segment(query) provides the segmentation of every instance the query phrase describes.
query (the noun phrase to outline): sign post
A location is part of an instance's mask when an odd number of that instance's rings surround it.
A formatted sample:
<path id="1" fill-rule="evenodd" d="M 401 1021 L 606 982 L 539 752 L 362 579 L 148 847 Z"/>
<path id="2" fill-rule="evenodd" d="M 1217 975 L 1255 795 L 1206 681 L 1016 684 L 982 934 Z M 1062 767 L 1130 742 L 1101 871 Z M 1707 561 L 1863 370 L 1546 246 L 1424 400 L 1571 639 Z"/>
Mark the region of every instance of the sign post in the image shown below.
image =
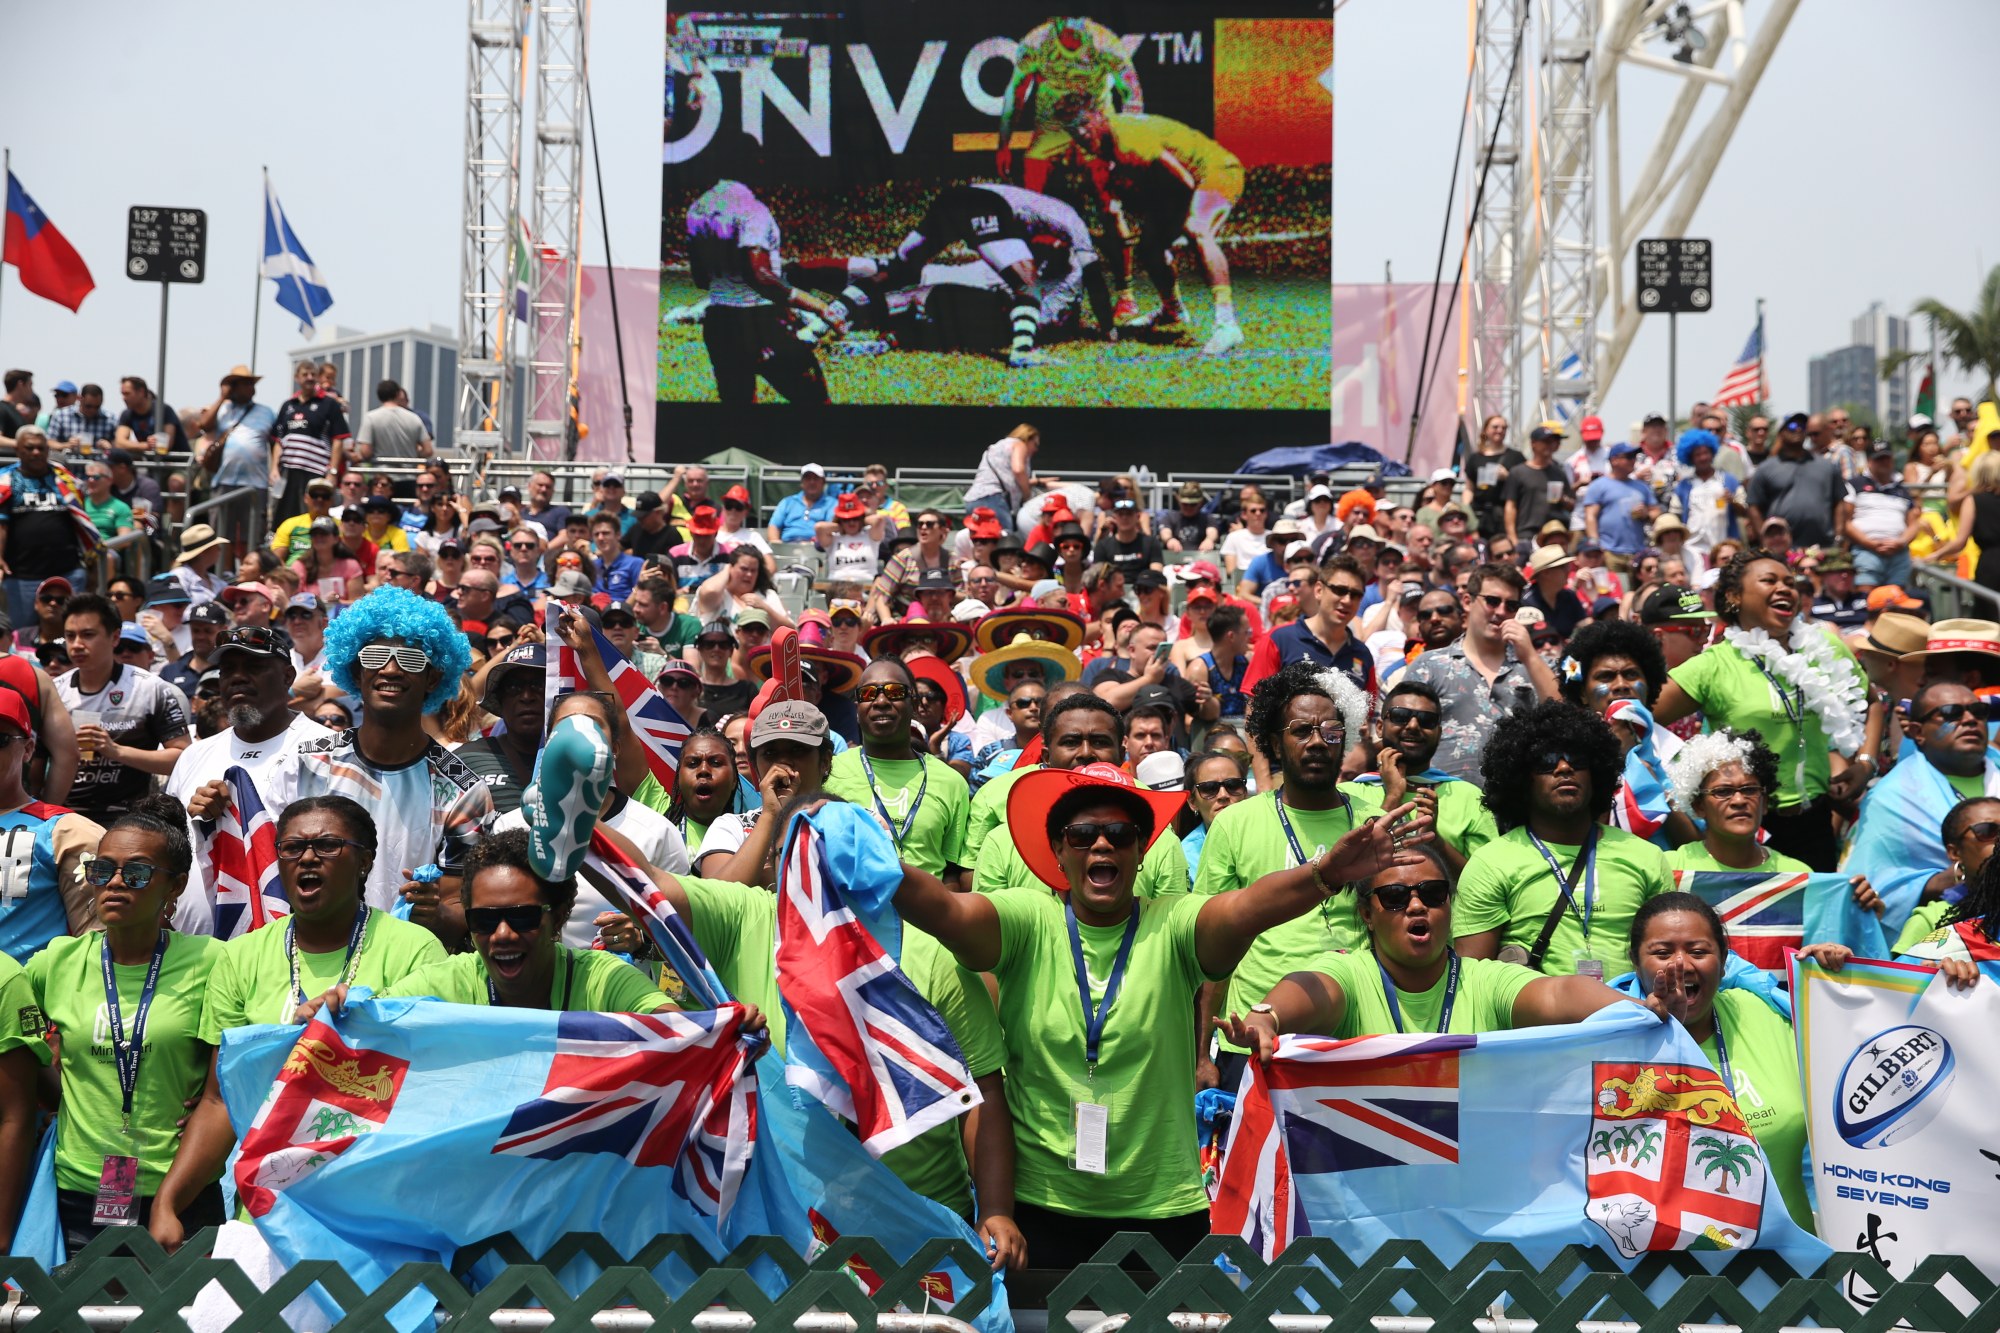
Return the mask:
<path id="1" fill-rule="evenodd" d="M 165 401 L 165 371 L 168 336 L 169 287 L 175 283 L 201 283 L 205 274 L 207 220 L 205 210 L 134 206 L 128 210 L 126 274 L 133 280 L 161 284 L 161 316 L 158 378 L 153 388 L 158 401 Z"/>
<path id="2" fill-rule="evenodd" d="M 1668 418 L 1670 432 L 1676 422 L 1677 364 L 1677 317 L 1679 313 L 1704 313 L 1712 308 L 1712 242 L 1706 239 L 1678 237 L 1639 240 L 1635 253 L 1635 285 L 1641 313 L 1665 313 L 1669 315 Z"/>

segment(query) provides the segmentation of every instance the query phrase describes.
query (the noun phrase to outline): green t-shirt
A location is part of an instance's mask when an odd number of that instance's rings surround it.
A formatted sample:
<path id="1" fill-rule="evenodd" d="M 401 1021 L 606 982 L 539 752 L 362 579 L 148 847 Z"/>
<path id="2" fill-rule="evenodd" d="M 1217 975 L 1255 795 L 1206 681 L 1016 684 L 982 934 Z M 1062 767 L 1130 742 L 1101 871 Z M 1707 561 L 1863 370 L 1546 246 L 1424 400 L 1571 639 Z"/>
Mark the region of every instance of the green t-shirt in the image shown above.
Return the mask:
<path id="1" fill-rule="evenodd" d="M 1750 991 L 1723 988 L 1715 997 L 1715 1014 L 1726 1039 L 1737 1105 L 1770 1163 L 1771 1175 L 1794 1222 L 1810 1234 L 1815 1229 L 1803 1172 L 1807 1130 L 1796 1044 L 1791 1024 Z M 1714 1036 L 1700 1045 L 1712 1065 L 1721 1070 Z"/>
<path id="2" fill-rule="evenodd" d="M 1460 877 L 1453 917 L 1453 932 L 1458 939 L 1496 929 L 1503 930 L 1502 944 L 1531 951 L 1560 895 L 1561 885 L 1523 827 L 1506 833 L 1471 856 Z M 1632 970 L 1628 946 L 1630 924 L 1642 903 L 1672 886 L 1662 853 L 1652 843 L 1619 829 L 1600 825 L 1596 852 L 1595 895 L 1591 904 L 1589 941 L 1592 953 L 1603 963 L 1606 978 Z M 1542 964 L 1545 975 L 1575 974 L 1577 953 L 1587 943 L 1579 913 L 1588 892 L 1588 873 L 1574 889 L 1575 906 L 1563 911 Z M 1545 842 L 1567 877 L 1581 846 Z"/>
<path id="3" fill-rule="evenodd" d="M 1008 771 L 986 782 L 972 798 L 969 809 L 965 846 L 968 864 L 975 864 L 989 833 L 1004 822 L 1007 799 L 1013 785 L 1028 773 L 1043 767 L 1036 764 Z"/>
<path id="4" fill-rule="evenodd" d="M 649 773 L 629 796 L 631 800 L 663 815 L 669 814 L 672 807 L 672 796 L 654 776 Z M 691 857 L 705 835 L 708 825 L 688 817 L 676 823 Z"/>
<path id="5" fill-rule="evenodd" d="M 1209 1201 L 1201 1180 L 1192 1092 L 1196 1043 L 1193 1004 L 1204 976 L 1196 956 L 1195 922 L 1205 900 L 1187 894 L 1138 903 L 1140 922 L 1121 987 L 1104 1025 L 1094 1078 L 1086 1078 L 1085 1027 L 1061 901 L 1048 892 L 1006 891 L 989 897 L 1001 921 L 1002 947 L 996 968 L 1007 1054 L 1007 1099 L 1015 1127 L 1017 1199 L 1064 1214 L 1100 1218 L 1164 1218 L 1204 1211 Z M 1075 1104 L 1091 1100 L 1107 1106 L 1106 1175 L 1082 1173 L 1069 1166 L 1075 1147 Z M 1101 1003 L 1125 927 L 1079 925 L 1093 1003 Z"/>
<path id="6" fill-rule="evenodd" d="M 1953 905 L 1942 899 L 1933 902 L 1922 904 L 1914 910 L 1896 939 L 1891 952 L 1899 957 L 1940 929 Z"/>
<path id="7" fill-rule="evenodd" d="M 178 1121 L 186 1115 L 185 1102 L 202 1090 L 209 1070 L 210 1047 L 199 1035 L 203 996 L 220 943 L 212 938 L 171 933 L 144 1032 L 130 1139 L 121 1132 L 122 1094 L 110 1037 L 101 964 L 103 932 L 83 936 L 57 938 L 31 958 L 26 968 L 36 1002 L 61 1039 L 61 1108 L 58 1114 L 56 1173 L 59 1189 L 96 1192 L 106 1155 L 137 1155 L 140 1164 L 137 1194 L 151 1197 L 170 1165 L 179 1142 Z M 123 1024 L 130 1035 L 149 964 L 114 967 Z"/>
<path id="8" fill-rule="evenodd" d="M 1712 855 L 1703 842 L 1697 841 L 1663 853 L 1668 872 L 1693 871 L 1738 874 L 1774 874 L 1811 873 L 1811 868 L 1803 862 L 1767 848 L 1767 859 L 1759 866 L 1749 870 L 1723 864 Z"/>
<path id="9" fill-rule="evenodd" d="M 1494 817 L 1484 804 L 1481 789 L 1473 783 L 1457 779 L 1435 783 L 1438 800 L 1435 830 L 1438 839 L 1466 856 L 1499 836 Z M 1379 783 L 1342 784 L 1358 805 L 1367 807 L 1363 817 L 1384 812 L 1383 789 Z"/>
<path id="10" fill-rule="evenodd" d="M 692 932 L 726 989 L 740 1001 L 758 1006 L 768 1021 L 775 1055 L 782 1058 L 787 1025 L 776 987 L 774 966 L 775 894 L 758 887 L 729 881 L 677 876 L 692 908 Z M 963 967 L 933 938 L 905 923 L 901 964 L 911 981 L 936 1008 L 959 1043 L 975 1079 L 1002 1069 L 1005 1055 L 997 1017 L 983 980 Z M 959 1119 L 930 1130 L 880 1159 L 909 1187 L 962 1215 L 970 1214 L 971 1188 Z"/>
<path id="11" fill-rule="evenodd" d="M 296 1000 L 291 993 L 291 971 L 285 943 L 285 923 L 280 920 L 221 944 L 211 972 L 201 1016 L 200 1037 L 211 1045 L 219 1045 L 222 1031 L 244 1025 L 289 1023 Z M 370 908 L 352 984 L 378 992 L 427 965 L 443 962 L 447 956 L 440 941 L 429 930 Z M 324 952 L 299 951 L 300 986 L 308 999 L 315 999 L 342 980 L 347 964 L 346 947 Z"/>
<path id="12" fill-rule="evenodd" d="M 48 1065 L 52 1058 L 46 1039 L 47 1023 L 25 968 L 9 955 L 0 954 L 0 1055 L 16 1049 L 27 1049 L 41 1065 Z"/>
<path id="13" fill-rule="evenodd" d="M 83 502 L 84 509 L 101 536 L 107 540 L 115 536 L 120 528 L 131 528 L 136 523 L 133 512 L 127 503 L 114 497 L 109 498 L 104 504 L 98 505 L 85 496 Z"/>
<path id="14" fill-rule="evenodd" d="M 1308 913 L 1259 934 L 1233 972 L 1225 1012 L 1243 1013 L 1263 1000 L 1275 983 L 1291 972 L 1319 970 L 1331 953 L 1366 948 L 1367 936 L 1360 923 L 1353 893 L 1343 891 Z M 1195 891 L 1199 898 L 1244 887 L 1265 875 L 1299 865 L 1278 819 L 1275 794 L 1266 792 L 1232 805 L 1215 817 L 1204 843 Z M 1356 810 L 1302 811 L 1286 806 L 1287 817 L 1308 860 L 1346 834 L 1356 823 L 1380 811 L 1378 787 L 1371 807 L 1364 787 L 1343 784 Z M 1223 1041 L 1223 1049 L 1241 1049 Z"/>
<path id="15" fill-rule="evenodd" d="M 922 789 L 922 800 L 906 837 L 896 837 L 899 859 L 940 876 L 947 866 L 967 866 L 966 835 L 970 801 L 969 785 L 958 772 L 936 758 L 889 761 L 870 760 L 874 773 L 873 789 L 861 764 L 862 750 L 856 746 L 834 757 L 824 789 L 870 811 L 887 817 L 893 838 L 902 830 Z"/>
<path id="16" fill-rule="evenodd" d="M 1190 874 L 1181 841 L 1171 828 L 1165 828 L 1149 848 L 1138 869 L 1134 890 L 1139 897 L 1152 898 L 1189 892 Z M 974 889 L 979 892 L 991 893 L 1014 888 L 1051 891 L 1026 865 L 1016 845 L 1016 835 L 988 839 L 975 861 Z M 1038 830 L 1026 836 L 1046 836 Z"/>
<path id="17" fill-rule="evenodd" d="M 1984 772 L 1968 775 L 1948 774 L 1944 775 L 1961 799 L 1980 799 L 1986 795 Z"/>
<path id="18" fill-rule="evenodd" d="M 1468 1034 L 1512 1029 L 1514 1004 L 1521 991 L 1539 976 L 1525 968 L 1492 960 L 1461 959 L 1460 978 L 1448 1032 Z M 1344 1039 L 1399 1031 L 1386 999 L 1381 970 L 1372 949 L 1326 957 L 1320 968 L 1338 984 L 1346 1000 L 1342 1021 L 1335 1031 L 1323 1035 Z M 1448 980 L 1448 969 L 1431 988 L 1417 994 L 1397 989 L 1397 1002 L 1402 1018 L 1402 1032 L 1436 1032 Z"/>
<path id="19" fill-rule="evenodd" d="M 558 945 L 559 958 L 551 976 L 550 1008 L 568 1011 L 651 1013 L 671 1006 L 668 998 L 649 975 L 608 952 L 596 950 L 578 950 Z M 483 958 L 476 952 L 466 952 L 432 963 L 383 988 L 379 994 L 385 997 L 433 997 L 450 1003 L 488 1005 L 488 978 Z"/>
<path id="20" fill-rule="evenodd" d="M 1720 642 L 1670 670 L 1669 676 L 1702 711 L 1705 731 L 1757 729 L 1778 758 L 1779 786 L 1772 806 L 1785 810 L 1811 801 L 1826 793 L 1831 772 L 1827 737 L 1818 714 L 1805 707 L 1800 725 L 1792 723 L 1776 691 L 1753 660 L 1745 657 L 1734 645 Z M 1863 672 L 1846 645 L 1834 638 L 1839 656 L 1858 677 Z"/>

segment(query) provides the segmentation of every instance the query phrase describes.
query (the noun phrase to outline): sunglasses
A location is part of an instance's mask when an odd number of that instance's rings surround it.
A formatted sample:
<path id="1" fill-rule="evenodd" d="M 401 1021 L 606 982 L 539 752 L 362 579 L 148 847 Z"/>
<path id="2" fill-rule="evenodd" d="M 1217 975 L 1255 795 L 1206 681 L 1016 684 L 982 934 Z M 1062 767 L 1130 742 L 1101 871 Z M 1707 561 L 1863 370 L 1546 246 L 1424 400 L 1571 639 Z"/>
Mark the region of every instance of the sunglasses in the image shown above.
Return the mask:
<path id="1" fill-rule="evenodd" d="M 1719 802 L 1727 802 L 1740 797 L 1761 797 L 1765 790 L 1761 783 L 1752 782 L 1743 784 L 1710 786 L 1700 793 L 1707 798 Z"/>
<path id="2" fill-rule="evenodd" d="M 1452 618 L 1456 613 L 1456 607 L 1438 607 L 1429 609 L 1419 609 L 1416 613 L 1416 617 L 1420 620 L 1425 620 L 1437 618 Z"/>
<path id="3" fill-rule="evenodd" d="M 540 931 L 544 916 L 553 909 L 547 904 L 530 904 L 510 907 L 469 907 L 464 912 L 469 929 L 476 935 L 492 935 L 503 922 L 517 935 L 525 935 Z"/>
<path id="4" fill-rule="evenodd" d="M 1406 911 L 1412 895 L 1416 896 L 1425 908 L 1436 909 L 1446 906 L 1451 896 L 1451 887 L 1445 880 L 1427 880 L 1414 885 L 1384 886 L 1371 891 L 1380 906 L 1392 912 Z"/>
<path id="5" fill-rule="evenodd" d="M 122 864 L 103 857 L 96 857 L 86 864 L 83 876 L 92 887 L 105 888 L 122 875 L 125 886 L 134 891 L 144 891 L 150 884 L 158 869 L 154 865 L 141 861 L 128 861 Z"/>
<path id="6" fill-rule="evenodd" d="M 1971 825 L 1965 831 L 1965 836 L 1970 836 L 1981 842 L 1990 843 L 2000 839 L 2000 822 L 1982 821 Z"/>
<path id="7" fill-rule="evenodd" d="M 344 730 L 352 724 L 343 714 L 329 712 L 324 714 L 315 714 L 313 720 L 323 726 L 336 730 Z"/>
<path id="8" fill-rule="evenodd" d="M 488 651 L 501 651 L 511 646 L 515 641 L 516 635 L 497 635 L 488 637 L 485 641 Z"/>
<path id="9" fill-rule="evenodd" d="M 355 841 L 331 835 L 309 838 L 289 838 L 277 842 L 275 848 L 277 856 L 282 860 L 293 861 L 301 859 L 309 847 L 321 859 L 329 859 L 339 854 L 342 848 L 350 847 L 360 851 L 370 850 L 367 846 Z"/>
<path id="10" fill-rule="evenodd" d="M 1296 743 L 1302 745 L 1309 744 L 1313 738 L 1317 737 L 1328 745 L 1338 748 L 1344 744 L 1344 724 L 1335 720 L 1319 723 L 1299 723 L 1286 727 L 1286 734 Z"/>
<path id="11" fill-rule="evenodd" d="M 537 549 L 538 543 L 531 541 L 519 541 L 508 543 L 510 549 L 519 550 L 532 551 Z"/>
<path id="12" fill-rule="evenodd" d="M 1094 846 L 1101 836 L 1115 849 L 1128 849 L 1135 846 L 1139 839 L 1140 827 L 1136 822 L 1124 821 L 1106 822 L 1078 822 L 1067 825 L 1062 831 L 1065 843 L 1073 849 L 1086 850 Z"/>
<path id="13" fill-rule="evenodd" d="M 1441 722 L 1441 714 L 1435 711 L 1397 706 L 1383 710 L 1385 719 L 1398 725 L 1415 725 L 1427 730 L 1440 728 Z"/>
<path id="14" fill-rule="evenodd" d="M 857 700 L 864 704 L 883 699 L 896 704 L 905 701 L 909 696 L 909 688 L 906 684 L 891 682 L 879 682 L 862 685 L 857 692 Z"/>
<path id="15" fill-rule="evenodd" d="M 924 528 L 940 528 L 946 525 L 934 520 L 919 520 L 915 526 L 921 529 Z"/>
<path id="16" fill-rule="evenodd" d="M 1545 750 L 1531 761 L 1531 772 L 1542 775 L 1554 774 L 1560 767 L 1566 765 L 1579 774 L 1588 767 L 1567 750 Z"/>
<path id="17" fill-rule="evenodd" d="M 831 620 L 832 627 L 841 628 L 858 628 L 861 623 L 860 617 L 853 615 L 836 615 Z"/>
<path id="18" fill-rule="evenodd" d="M 381 670 L 393 661 L 400 671 L 409 674 L 421 673 L 431 665 L 431 659 L 421 646 L 379 643 L 362 646 L 356 659 L 363 670 Z"/>
<path id="19" fill-rule="evenodd" d="M 1327 584 L 1325 593 L 1330 597 L 1342 600 L 1358 599 L 1364 595 L 1364 589 L 1348 585 L 1339 585 Z"/>
<path id="20" fill-rule="evenodd" d="M 64 603 L 68 599 L 61 595 L 45 594 L 37 596 L 38 604 L 57 605 Z"/>
<path id="21" fill-rule="evenodd" d="M 1521 599 L 1511 599 L 1483 593 L 1478 596 L 1491 610 L 1510 615 L 1518 611 L 1522 605 Z"/>
<path id="22" fill-rule="evenodd" d="M 1242 777 L 1218 780 L 1202 781 L 1195 784 L 1194 789 L 1201 798 L 1209 800 L 1226 791 L 1233 797 L 1243 795 L 1247 790 L 1247 782 Z"/>
<path id="23" fill-rule="evenodd" d="M 1974 720 L 1983 723 L 1988 720 L 1991 710 L 1990 705 L 1981 699 L 1970 702 L 1940 705 L 1928 711 L 1917 719 L 1921 723 L 1937 718 L 1949 724 L 1955 724 L 1968 716 Z"/>
<path id="24" fill-rule="evenodd" d="M 1032 697 L 1010 700 L 1010 706 L 1019 709 L 1040 709 L 1045 701 L 1043 696 Z"/>

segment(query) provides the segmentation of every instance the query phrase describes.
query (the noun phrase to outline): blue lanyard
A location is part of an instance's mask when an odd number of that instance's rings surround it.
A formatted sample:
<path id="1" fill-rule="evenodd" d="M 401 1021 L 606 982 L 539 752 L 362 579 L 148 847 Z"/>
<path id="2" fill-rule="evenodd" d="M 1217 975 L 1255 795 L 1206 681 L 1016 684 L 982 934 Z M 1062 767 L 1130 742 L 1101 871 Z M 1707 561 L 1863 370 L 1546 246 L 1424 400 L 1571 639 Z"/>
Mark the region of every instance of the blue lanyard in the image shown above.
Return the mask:
<path id="1" fill-rule="evenodd" d="M 565 968 L 565 976 L 561 1002 L 557 1012 L 568 1012 L 570 1007 L 571 993 L 574 978 L 575 964 L 574 955 L 566 947 L 558 946 L 561 950 Z M 501 1007 L 501 1002 L 489 973 L 486 980 L 489 1007 Z"/>
<path id="2" fill-rule="evenodd" d="M 1584 897 L 1580 908 L 1571 893 L 1564 872 L 1552 851 L 1531 831 L 1527 831 L 1530 841 L 1548 863 L 1557 888 L 1578 915 L 1586 943 L 1590 936 L 1590 920 L 1596 895 L 1595 886 L 1595 851 L 1599 830 L 1594 824 L 1589 837 L 1578 855 L 1584 859 L 1585 868 L 1583 877 Z"/>
<path id="3" fill-rule="evenodd" d="M 1460 958 L 1453 949 L 1448 952 L 1448 969 L 1443 999 L 1435 1033 L 1447 1032 L 1460 979 Z M 1377 962 L 1386 1001 L 1397 1033 L 1405 1032 L 1397 998 L 1397 989 L 1392 978 L 1378 957 Z"/>
<path id="4" fill-rule="evenodd" d="M 1140 909 L 1135 901 L 1125 927 L 1124 934 L 1109 977 L 1101 1003 L 1092 1005 L 1088 969 L 1083 950 L 1078 923 L 1072 906 L 1065 904 L 1066 924 L 1085 1025 L 1085 1050 L 1088 1076 L 1093 1078 L 1098 1061 L 1101 1038 L 1107 1017 L 1121 987 L 1129 962 L 1139 923 Z"/>
<path id="5" fill-rule="evenodd" d="M 358 910 L 343 963 L 340 984 L 351 984 L 357 969 L 369 918 L 369 909 L 364 905 Z M 295 922 L 288 918 L 285 930 L 285 948 L 289 965 L 291 990 L 295 1005 L 304 1005 L 310 997 L 306 996 L 301 985 L 301 965 L 295 938 Z"/>
<path id="6" fill-rule="evenodd" d="M 156 991 L 168 940 L 167 931 L 161 930 L 148 967 L 129 1040 L 125 1033 L 111 947 L 107 935 L 102 944 L 101 960 L 106 998 L 106 1011 L 116 1068 L 121 1090 L 124 1127 L 129 1131 L 134 1104 L 142 1055 L 145 1026 Z"/>
<path id="7" fill-rule="evenodd" d="M 1309 862 L 1287 814 L 1282 791 L 1273 794 L 1273 801 L 1281 828 L 1288 842 L 1296 866 L 1304 866 Z M 1347 814 L 1350 830 L 1353 825 L 1353 816 L 1350 802 L 1344 793 L 1338 793 L 1339 808 Z"/>
<path id="8" fill-rule="evenodd" d="M 1726 1088 L 1733 1098 L 1736 1094 L 1736 1086 L 1734 1081 L 1723 1028 L 1719 1013 L 1712 1012 L 1712 1018 L 1719 1071 Z"/>
<path id="9" fill-rule="evenodd" d="M 913 828 L 927 791 L 928 771 L 922 753 L 915 756 L 921 773 L 919 789 L 900 828 L 896 828 L 879 791 L 873 769 L 864 747 L 857 747 L 864 772 L 874 803 L 884 822 L 890 824 L 895 843 L 899 851 Z"/>

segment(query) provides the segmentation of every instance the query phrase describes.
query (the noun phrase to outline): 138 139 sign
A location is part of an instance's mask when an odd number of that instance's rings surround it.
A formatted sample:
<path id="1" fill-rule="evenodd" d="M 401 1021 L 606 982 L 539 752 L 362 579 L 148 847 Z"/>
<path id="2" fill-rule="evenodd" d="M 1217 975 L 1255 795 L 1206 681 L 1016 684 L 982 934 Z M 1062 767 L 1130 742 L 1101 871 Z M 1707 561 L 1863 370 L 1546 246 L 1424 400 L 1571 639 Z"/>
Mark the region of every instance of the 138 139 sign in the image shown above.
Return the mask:
<path id="1" fill-rule="evenodd" d="M 205 210 L 196 209 L 132 206 L 128 211 L 126 274 L 133 280 L 167 283 L 200 283 L 204 279 L 207 221 Z"/>
<path id="2" fill-rule="evenodd" d="M 1635 253 L 1637 302 L 1642 313 L 1705 313 L 1712 307 L 1713 249 L 1710 240 L 1691 238 L 1653 238 L 1639 241 Z"/>

